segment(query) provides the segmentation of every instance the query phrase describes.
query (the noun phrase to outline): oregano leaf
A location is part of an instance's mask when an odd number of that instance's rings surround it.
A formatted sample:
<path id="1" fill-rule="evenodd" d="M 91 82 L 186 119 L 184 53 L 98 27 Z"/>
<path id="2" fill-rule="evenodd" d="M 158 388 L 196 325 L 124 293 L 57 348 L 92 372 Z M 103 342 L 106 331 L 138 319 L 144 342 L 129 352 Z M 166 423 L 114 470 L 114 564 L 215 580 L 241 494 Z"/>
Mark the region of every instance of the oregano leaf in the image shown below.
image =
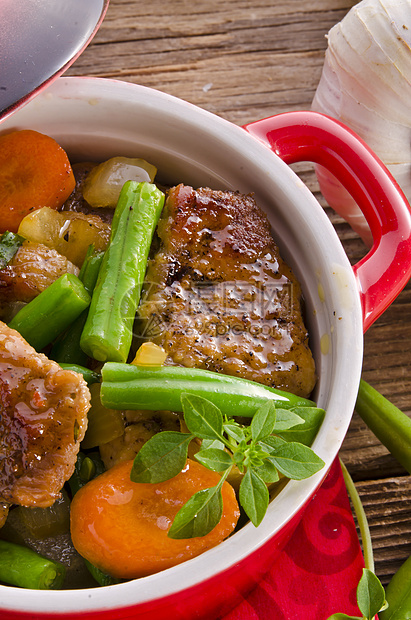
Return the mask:
<path id="1" fill-rule="evenodd" d="M 224 448 L 224 443 L 218 440 L 214 439 L 203 439 L 201 443 L 201 449 L 207 449 L 211 448 L 215 449 L 219 449 L 223 450 Z"/>
<path id="2" fill-rule="evenodd" d="M 178 512 L 167 535 L 171 538 L 178 539 L 183 539 L 204 536 L 211 532 L 221 519 L 223 510 L 223 505 L 221 489 L 221 484 L 208 489 L 204 489 L 194 494 Z"/>
<path id="3" fill-rule="evenodd" d="M 324 461 L 319 457 L 308 447 L 298 443 L 292 442 L 284 442 L 275 452 L 271 454 L 270 458 L 279 471 L 289 478 L 296 480 L 301 480 L 310 477 L 324 467 Z"/>
<path id="4" fill-rule="evenodd" d="M 275 435 L 271 435 L 270 437 L 263 438 L 265 439 L 257 443 L 262 447 L 262 449 L 271 454 L 275 452 L 280 446 L 285 444 L 286 442 L 285 440 Z"/>
<path id="5" fill-rule="evenodd" d="M 263 481 L 268 484 L 273 484 L 279 480 L 279 474 L 277 469 L 273 463 L 268 459 L 266 459 L 263 464 L 255 470 L 256 472 Z"/>
<path id="6" fill-rule="evenodd" d="M 240 443 L 246 439 L 245 433 L 243 428 L 237 423 L 230 422 L 223 425 L 223 429 L 226 434 L 233 439 L 238 443 Z"/>
<path id="7" fill-rule="evenodd" d="M 223 450 L 216 448 L 210 448 L 206 449 L 201 449 L 195 454 L 195 458 L 202 464 L 209 469 L 218 472 L 222 472 L 226 470 L 233 465 L 233 461 L 230 454 Z"/>
<path id="8" fill-rule="evenodd" d="M 304 420 L 301 416 L 295 413 L 293 409 L 286 409 L 276 408 L 276 420 L 274 429 L 273 429 L 275 433 L 294 427 L 294 426 L 302 424 Z"/>
<path id="9" fill-rule="evenodd" d="M 257 410 L 252 419 L 250 426 L 252 439 L 256 442 L 268 436 L 270 436 L 276 423 L 276 409 L 275 404 L 271 401 L 267 401 Z"/>
<path id="10" fill-rule="evenodd" d="M 239 490 L 239 499 L 241 505 L 253 524 L 257 527 L 261 522 L 266 512 L 269 501 L 269 495 L 267 487 L 263 480 L 258 475 L 255 471 L 248 469 L 241 482 Z"/>
<path id="11" fill-rule="evenodd" d="M 324 419 L 325 413 L 324 409 L 313 407 L 295 407 L 291 410 L 303 419 L 303 422 L 292 427 L 278 432 L 279 436 L 288 441 L 298 442 L 308 446 L 311 445 Z"/>
<path id="12" fill-rule="evenodd" d="M 157 483 L 162 482 L 171 478 L 178 474 L 184 467 L 186 463 L 189 443 L 193 438 L 192 434 L 183 433 L 176 431 L 164 431 L 156 434 L 145 443 L 135 457 L 130 475 L 130 479 L 134 482 L 143 483 Z"/>
<path id="13" fill-rule="evenodd" d="M 385 602 L 385 594 L 383 586 L 376 575 L 370 570 L 365 568 L 357 588 L 357 601 L 360 610 L 367 620 L 372 620 L 377 613 L 381 610 Z"/>
<path id="14" fill-rule="evenodd" d="M 193 394 L 184 393 L 180 396 L 184 415 L 184 419 L 188 429 L 191 433 L 202 439 L 214 439 L 221 440 L 223 431 L 223 417 L 219 408 L 211 402 L 204 398 Z"/>

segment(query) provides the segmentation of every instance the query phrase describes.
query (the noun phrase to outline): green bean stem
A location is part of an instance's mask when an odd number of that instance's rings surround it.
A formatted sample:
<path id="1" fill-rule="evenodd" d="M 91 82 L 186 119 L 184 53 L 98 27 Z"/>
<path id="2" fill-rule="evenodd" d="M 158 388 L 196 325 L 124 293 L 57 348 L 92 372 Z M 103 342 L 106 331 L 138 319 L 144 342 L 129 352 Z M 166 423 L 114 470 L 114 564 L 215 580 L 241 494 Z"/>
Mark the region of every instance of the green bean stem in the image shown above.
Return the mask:
<path id="1" fill-rule="evenodd" d="M 80 340 L 88 315 L 88 308 L 86 308 L 59 338 L 54 343 L 50 353 L 50 358 L 60 363 L 75 364 L 86 366 L 89 361 L 89 356 L 80 348 Z M 79 277 L 83 284 L 87 292 L 91 295 L 95 286 L 104 254 L 104 252 L 93 252 L 92 245 L 86 257 L 80 272 Z"/>
<path id="2" fill-rule="evenodd" d="M 18 331 L 29 344 L 39 351 L 51 342 L 73 322 L 90 303 L 90 297 L 81 281 L 75 275 L 67 273 L 60 277 L 20 310 L 9 323 L 9 327 Z"/>
<path id="3" fill-rule="evenodd" d="M 199 369 L 169 366 L 147 369 L 130 364 L 107 362 L 102 369 L 101 403 L 106 407 L 114 409 L 134 409 L 182 411 L 181 394 L 187 392 L 207 398 L 229 415 L 251 417 L 262 404 L 268 400 L 273 400 L 282 408 L 316 406 L 312 401 L 248 380 Z"/>
<path id="4" fill-rule="evenodd" d="M 88 316 L 81 339 L 81 347 L 90 356 L 99 361 L 107 361 L 125 362 L 128 356 L 132 339 L 132 329 L 146 269 L 148 255 L 156 225 L 164 203 L 164 195 L 154 184 L 129 181 L 124 184 L 114 213 L 110 241 L 103 260 L 96 286 L 94 290 Z"/>
<path id="5" fill-rule="evenodd" d="M 403 467 L 411 474 L 411 419 L 404 413 L 363 380 L 361 380 L 355 409 L 360 416 L 376 436 L 387 448 Z"/>
<path id="6" fill-rule="evenodd" d="M 3 540 L 0 540 L 0 581 L 10 585 L 33 589 L 60 589 L 64 580 L 66 569 L 62 564 L 48 559 L 41 556 L 30 548 Z"/>

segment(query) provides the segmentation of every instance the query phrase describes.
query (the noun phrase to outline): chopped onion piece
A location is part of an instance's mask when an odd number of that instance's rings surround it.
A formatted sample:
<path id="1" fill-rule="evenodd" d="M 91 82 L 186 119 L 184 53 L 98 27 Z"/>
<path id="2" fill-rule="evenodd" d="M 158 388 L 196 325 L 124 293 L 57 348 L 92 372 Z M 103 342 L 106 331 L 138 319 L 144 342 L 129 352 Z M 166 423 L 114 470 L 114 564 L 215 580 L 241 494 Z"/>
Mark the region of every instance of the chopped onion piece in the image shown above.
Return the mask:
<path id="1" fill-rule="evenodd" d="M 157 172 L 157 168 L 143 159 L 120 157 L 114 157 L 100 164 L 91 170 L 84 183 L 83 190 L 83 196 L 89 205 L 95 208 L 102 207 L 108 207 L 115 208 L 119 197 L 120 192 L 125 182 L 129 181 L 144 182 L 148 182 L 152 183 Z"/>
<path id="2" fill-rule="evenodd" d="M 137 366 L 154 367 L 162 366 L 167 358 L 167 354 L 165 350 L 159 346 L 151 342 L 146 342 L 141 345 L 137 351 L 134 359 L 131 363 Z"/>

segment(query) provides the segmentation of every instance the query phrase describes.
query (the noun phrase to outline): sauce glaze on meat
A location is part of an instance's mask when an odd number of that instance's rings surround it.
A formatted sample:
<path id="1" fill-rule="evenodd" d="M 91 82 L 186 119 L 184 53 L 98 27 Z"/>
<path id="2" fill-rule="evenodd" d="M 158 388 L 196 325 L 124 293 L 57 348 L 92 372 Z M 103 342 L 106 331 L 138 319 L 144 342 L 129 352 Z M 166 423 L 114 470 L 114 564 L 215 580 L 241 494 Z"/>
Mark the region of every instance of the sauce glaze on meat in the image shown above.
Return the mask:
<path id="1" fill-rule="evenodd" d="M 65 370 L 42 354 L 37 352 L 15 331 L 0 323 L 0 503 L 45 507 L 52 505 L 59 495 L 64 483 L 73 473 L 80 442 L 85 436 L 90 395 L 86 384 L 82 376 L 71 371 Z"/>
<path id="2" fill-rule="evenodd" d="M 253 380 L 306 397 L 310 395 L 316 381 L 314 361 L 308 345 L 308 334 L 303 321 L 301 288 L 293 273 L 282 259 L 272 237 L 269 222 L 251 197 L 234 192 L 197 189 L 180 185 L 170 190 L 158 228 L 160 247 L 149 264 L 144 297 L 140 308 L 143 336 L 164 347 L 169 356 L 166 363 L 206 369 Z"/>

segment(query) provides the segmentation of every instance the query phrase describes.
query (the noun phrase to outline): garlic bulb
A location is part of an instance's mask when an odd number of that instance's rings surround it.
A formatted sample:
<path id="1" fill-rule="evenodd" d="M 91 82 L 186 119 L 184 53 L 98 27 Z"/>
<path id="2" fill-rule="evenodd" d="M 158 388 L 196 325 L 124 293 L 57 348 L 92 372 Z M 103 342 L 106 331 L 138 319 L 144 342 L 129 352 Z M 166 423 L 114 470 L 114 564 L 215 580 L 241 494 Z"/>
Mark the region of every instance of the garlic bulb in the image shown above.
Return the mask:
<path id="1" fill-rule="evenodd" d="M 411 203 L 411 0 L 363 0 L 353 7 L 342 20 L 329 31 L 324 66 L 311 108 L 336 118 L 356 132 L 384 162 L 401 187 L 407 198 Z M 367 223 L 358 206 L 332 175 L 322 168 L 316 167 L 321 190 L 328 203 L 341 216 L 346 219 L 367 245 L 372 245 L 372 237 Z"/>

